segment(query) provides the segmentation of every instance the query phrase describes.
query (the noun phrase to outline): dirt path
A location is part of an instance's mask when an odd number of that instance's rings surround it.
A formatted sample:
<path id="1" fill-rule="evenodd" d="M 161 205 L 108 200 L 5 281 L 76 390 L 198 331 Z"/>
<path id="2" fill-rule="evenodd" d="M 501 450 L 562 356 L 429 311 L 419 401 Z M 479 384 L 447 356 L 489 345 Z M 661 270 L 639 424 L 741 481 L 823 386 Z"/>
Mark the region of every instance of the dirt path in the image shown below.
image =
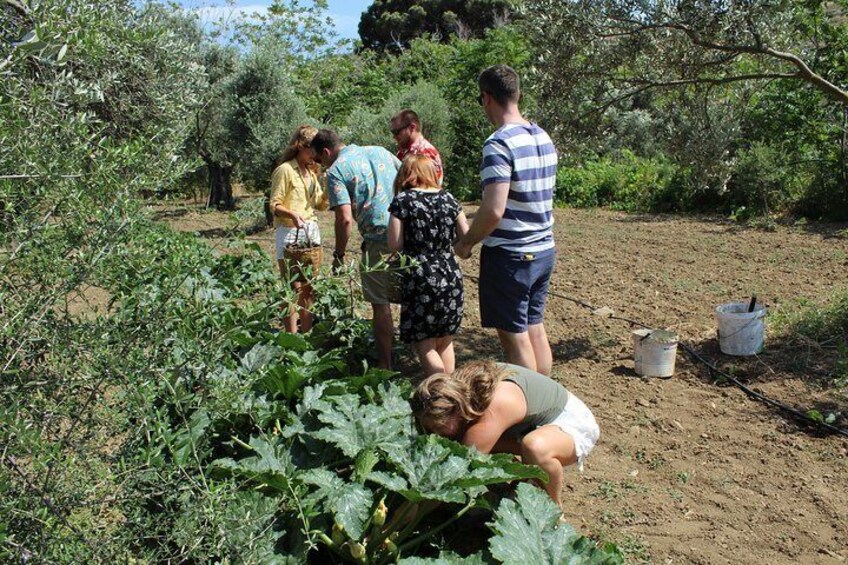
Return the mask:
<path id="1" fill-rule="evenodd" d="M 837 437 L 816 437 L 767 406 L 748 400 L 740 390 L 713 385 L 705 371 L 680 355 L 673 379 L 639 379 L 633 372 L 630 328 L 622 322 L 601 318 L 571 302 L 552 297 L 547 312 L 547 327 L 555 358 L 554 375 L 592 407 L 602 428 L 602 440 L 587 461 L 582 477 L 572 470 L 567 477 L 567 513 L 571 523 L 600 538 L 616 541 L 633 560 L 660 563 L 848 563 L 848 441 Z M 714 306 L 756 294 L 775 315 L 802 300 L 825 303 L 835 290 L 848 287 L 848 239 L 844 226 L 780 227 L 773 231 L 749 230 L 721 220 L 631 216 L 604 211 L 556 210 L 556 237 L 559 253 L 552 291 L 613 309 L 620 315 L 677 331 L 684 340 L 766 394 L 805 409 L 821 405 L 841 410 L 840 425 L 847 426 L 848 396 L 816 386 L 815 376 L 825 369 L 819 361 L 822 353 L 813 345 L 790 339 L 767 339 L 766 352 L 752 359 L 721 357 L 715 342 Z M 468 281 L 465 327 L 457 342 L 459 360 L 500 355 L 494 333 L 480 329 L 476 285 Z M 175 229 L 202 232 L 214 243 L 227 222 L 226 215 L 186 208 L 165 218 Z M 273 254 L 273 231 L 267 230 L 249 237 Z M 333 239 L 329 213 L 321 217 L 325 243 Z M 462 266 L 467 274 L 477 275 L 477 254 Z"/>

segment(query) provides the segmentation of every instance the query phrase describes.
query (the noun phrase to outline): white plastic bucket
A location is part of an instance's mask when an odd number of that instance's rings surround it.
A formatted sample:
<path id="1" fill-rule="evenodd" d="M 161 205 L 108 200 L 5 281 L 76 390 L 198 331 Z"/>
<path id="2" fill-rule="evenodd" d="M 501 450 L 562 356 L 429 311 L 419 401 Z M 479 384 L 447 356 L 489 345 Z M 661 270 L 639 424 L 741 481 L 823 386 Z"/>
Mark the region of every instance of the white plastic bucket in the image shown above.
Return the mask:
<path id="1" fill-rule="evenodd" d="M 648 377 L 671 377 L 674 372 L 678 339 L 676 334 L 661 330 L 639 329 L 632 332 L 632 336 L 634 347 L 635 370 L 638 375 Z"/>
<path id="2" fill-rule="evenodd" d="M 748 312 L 749 304 L 742 302 L 736 302 L 719 305 L 716 309 L 716 315 L 718 323 L 718 335 L 721 352 L 728 355 L 739 356 L 747 356 L 756 354 L 762 351 L 764 346 L 765 319 L 766 311 L 765 306 L 757 304 L 752 312 Z"/>

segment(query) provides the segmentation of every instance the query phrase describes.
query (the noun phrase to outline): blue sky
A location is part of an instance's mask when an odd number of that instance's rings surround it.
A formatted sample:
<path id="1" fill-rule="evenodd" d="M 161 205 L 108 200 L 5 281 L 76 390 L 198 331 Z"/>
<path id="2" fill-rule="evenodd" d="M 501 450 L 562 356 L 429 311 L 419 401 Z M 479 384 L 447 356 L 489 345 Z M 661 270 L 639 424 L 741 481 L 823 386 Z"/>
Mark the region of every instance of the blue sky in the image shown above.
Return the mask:
<path id="1" fill-rule="evenodd" d="M 213 21 L 223 18 L 229 18 L 245 16 L 255 12 L 262 12 L 271 4 L 271 0 L 237 0 L 228 2 L 224 0 L 178 0 L 187 9 L 200 11 L 201 21 Z M 337 31 L 341 38 L 358 39 L 358 25 L 361 13 L 371 4 L 373 0 L 329 0 L 328 15 L 334 20 Z"/>

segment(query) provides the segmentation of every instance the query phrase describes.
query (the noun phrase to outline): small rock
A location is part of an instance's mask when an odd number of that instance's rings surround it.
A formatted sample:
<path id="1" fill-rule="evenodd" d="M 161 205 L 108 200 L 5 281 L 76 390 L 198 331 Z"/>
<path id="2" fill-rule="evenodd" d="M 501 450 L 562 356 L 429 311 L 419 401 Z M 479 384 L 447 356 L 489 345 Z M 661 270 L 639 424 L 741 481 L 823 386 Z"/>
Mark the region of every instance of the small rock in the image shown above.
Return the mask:
<path id="1" fill-rule="evenodd" d="M 592 314 L 603 318 L 607 318 L 615 314 L 614 310 L 610 308 L 605 306 L 592 311 Z"/>
<path id="2" fill-rule="evenodd" d="M 641 398 L 637 399 L 637 404 L 640 406 L 645 407 L 649 407 L 650 405 L 650 403 L 646 400 L 644 398 Z"/>
<path id="3" fill-rule="evenodd" d="M 674 426 L 678 428 L 681 431 L 685 431 L 685 429 L 683 425 L 678 421 L 677 420 L 673 420 L 672 422 Z"/>
<path id="4" fill-rule="evenodd" d="M 710 405 L 711 407 L 714 411 L 717 410 L 717 406 L 714 402 L 710 402 Z"/>
<path id="5" fill-rule="evenodd" d="M 635 425 L 630 427 L 628 431 L 632 435 L 634 435 L 638 436 L 641 432 L 641 428 Z"/>
<path id="6" fill-rule="evenodd" d="M 631 477 L 635 477 L 638 476 L 639 472 L 639 470 L 634 470 L 629 473 L 630 478 Z"/>
<path id="7" fill-rule="evenodd" d="M 700 434 L 700 436 L 701 438 L 707 440 L 709 439 L 709 435 L 705 433 Z"/>

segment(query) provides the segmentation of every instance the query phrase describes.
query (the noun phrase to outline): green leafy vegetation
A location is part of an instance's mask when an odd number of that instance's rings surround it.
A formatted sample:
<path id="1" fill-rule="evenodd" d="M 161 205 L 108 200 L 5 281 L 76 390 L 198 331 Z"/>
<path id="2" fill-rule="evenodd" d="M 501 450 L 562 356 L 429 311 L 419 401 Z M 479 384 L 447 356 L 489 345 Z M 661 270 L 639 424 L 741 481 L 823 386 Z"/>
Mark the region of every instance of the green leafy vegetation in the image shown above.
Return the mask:
<path id="1" fill-rule="evenodd" d="M 436 23 L 442 37 L 403 35 L 399 47 L 349 49 L 326 31 L 326 3 L 274 2 L 263 17 L 203 28 L 194 14 L 151 3 L 82 0 L 0 1 L 0 393 L 0 560 L 31 563 L 282 563 L 344 561 L 363 563 L 618 563 L 623 555 L 559 524 L 559 511 L 531 481 L 545 481 L 544 473 L 504 455 L 485 456 L 456 443 L 419 433 L 411 416 L 409 382 L 370 366 L 370 324 L 359 317 L 349 272 L 316 274 L 315 328 L 308 337 L 278 333 L 278 316 L 294 299 L 258 246 L 239 237 L 261 225 L 261 199 L 241 202 L 226 232 L 230 239 L 213 247 L 153 222 L 145 198 L 178 196 L 202 182 L 209 204 L 231 209 L 235 180 L 261 191 L 294 125 L 304 122 L 336 128 L 348 142 L 392 145 L 387 119 L 404 106 L 420 112 L 426 135 L 443 151 L 447 188 L 465 200 L 479 197 L 479 149 L 491 130 L 477 103 L 476 75 L 489 64 L 508 63 L 523 76 L 522 111 L 552 132 L 562 157 L 556 197 L 563 206 L 606 206 L 623 211 L 723 210 L 746 222 L 773 212 L 836 217 L 846 214 L 844 107 L 814 79 L 724 80 L 731 73 L 786 73 L 766 56 L 711 59 L 674 31 L 668 40 L 608 41 L 594 24 L 609 16 L 585 4 L 535 1 L 465 3 Z M 769 26 L 768 40 L 812 63 L 815 75 L 834 85 L 845 84 L 845 2 L 793 4 L 767 2 L 714 15 L 728 31 L 739 18 Z M 827 381 L 842 387 L 848 378 L 845 299 L 787 316 L 787 328 L 835 354 Z M 594 496 L 613 500 L 645 489 L 629 481 L 600 484 Z M 370 12 L 384 31 L 396 17 L 376 4 Z M 470 523 L 480 535 L 456 541 L 445 533 Z M 836 411 L 821 406 L 808 413 L 815 420 L 836 422 Z M 637 459 L 653 470 L 665 465 L 661 456 L 642 453 Z M 647 552 L 637 539 L 623 549 L 640 560 Z M 408 32 L 420 9 L 400 14 Z M 705 14 L 670 14 L 687 25 Z"/>

